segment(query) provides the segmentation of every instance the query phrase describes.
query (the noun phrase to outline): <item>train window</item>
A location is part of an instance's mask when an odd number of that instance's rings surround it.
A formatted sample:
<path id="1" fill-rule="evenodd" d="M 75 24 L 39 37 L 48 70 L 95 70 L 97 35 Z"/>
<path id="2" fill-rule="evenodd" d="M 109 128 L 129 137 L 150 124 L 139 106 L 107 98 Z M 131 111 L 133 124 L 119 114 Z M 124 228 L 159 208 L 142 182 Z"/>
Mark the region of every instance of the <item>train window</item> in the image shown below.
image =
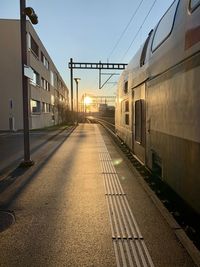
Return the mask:
<path id="1" fill-rule="evenodd" d="M 129 101 L 126 101 L 125 104 L 125 112 L 129 112 Z"/>
<path id="2" fill-rule="evenodd" d="M 175 14 L 176 14 L 177 7 L 179 0 L 175 0 L 165 14 L 161 19 L 160 22 L 159 22 L 155 32 L 153 41 L 152 46 L 152 51 L 155 51 L 168 37 L 171 33 L 174 23 Z"/>
<path id="3" fill-rule="evenodd" d="M 143 99 L 142 99 L 135 101 L 135 141 L 140 143 L 140 144 L 144 145 L 145 139 L 145 103 Z"/>
<path id="4" fill-rule="evenodd" d="M 124 101 L 122 102 L 123 110 L 122 108 L 123 112 L 123 122 L 125 125 L 129 125 L 129 100 Z"/>
<path id="5" fill-rule="evenodd" d="M 191 0 L 190 3 L 190 10 L 193 11 L 199 6 L 200 6 L 200 0 Z"/>
<path id="6" fill-rule="evenodd" d="M 129 125 L 129 114 L 125 114 L 125 124 L 128 125 Z"/>
<path id="7" fill-rule="evenodd" d="M 149 33 L 149 34 L 144 44 L 143 49 L 141 54 L 140 63 L 140 67 L 142 67 L 145 63 L 147 49 L 151 35 L 153 31 L 152 29 Z"/>
<path id="8" fill-rule="evenodd" d="M 124 84 L 124 93 L 126 94 L 128 91 L 128 82 L 127 80 Z"/>

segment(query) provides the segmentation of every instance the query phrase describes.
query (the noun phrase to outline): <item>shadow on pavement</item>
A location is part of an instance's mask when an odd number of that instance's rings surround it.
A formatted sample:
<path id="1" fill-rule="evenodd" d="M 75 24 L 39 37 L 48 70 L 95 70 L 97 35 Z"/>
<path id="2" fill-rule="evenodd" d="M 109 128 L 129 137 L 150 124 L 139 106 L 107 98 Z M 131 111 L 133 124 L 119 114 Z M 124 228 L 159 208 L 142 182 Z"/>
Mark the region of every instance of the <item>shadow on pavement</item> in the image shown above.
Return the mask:
<path id="1" fill-rule="evenodd" d="M 66 130 L 66 128 L 59 131 L 56 131 L 55 134 L 51 135 L 41 143 L 37 144 L 38 145 L 33 144 L 32 146 L 31 142 L 32 144 L 31 139 L 31 135 L 30 138 L 30 147 L 31 145 L 30 149 L 31 153 L 32 154 L 37 151 L 42 147 L 46 145 L 48 142 L 52 140 L 65 130 Z M 21 155 L 5 167 L 2 169 L 0 169 L 0 176 L 2 176 L 7 172 L 21 161 L 23 157 L 23 154 L 21 154 Z M 70 127 L 69 130 L 70 132 Z M 0 185 L 1 187 L 1 182 Z M 1 193 L 1 188 L 0 191 Z"/>
<path id="2" fill-rule="evenodd" d="M 46 153 L 39 156 L 37 160 L 38 163 L 28 168 L 17 167 L 15 170 L 10 173 L 1 181 L 0 182 L 0 194 L 1 192 L 0 201 L 0 209 L 3 210 L 7 210 L 8 208 L 14 200 L 25 188 L 29 183 L 31 181 L 35 178 L 37 174 L 48 162 L 53 155 L 60 147 L 66 140 L 68 138 L 75 128 L 75 127 L 68 132 L 67 133 L 58 144 L 54 147 L 50 153 L 46 155 Z"/>

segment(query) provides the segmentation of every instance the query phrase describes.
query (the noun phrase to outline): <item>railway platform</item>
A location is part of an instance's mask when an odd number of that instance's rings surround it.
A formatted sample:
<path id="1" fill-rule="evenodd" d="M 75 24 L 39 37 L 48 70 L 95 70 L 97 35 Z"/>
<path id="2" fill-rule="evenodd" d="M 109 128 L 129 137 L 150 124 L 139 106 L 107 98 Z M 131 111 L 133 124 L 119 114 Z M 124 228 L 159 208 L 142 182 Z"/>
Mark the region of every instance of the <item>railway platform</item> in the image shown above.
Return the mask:
<path id="1" fill-rule="evenodd" d="M 79 266 L 110 267 L 114 266 L 183 267 L 191 267 L 198 266 L 198 255 L 194 253 L 194 257 L 188 253 L 188 249 L 185 248 L 178 237 L 182 230 L 170 217 L 165 210 L 163 213 L 161 204 L 156 204 L 155 196 L 145 186 L 138 172 L 129 165 L 125 157 L 100 125 L 90 123 L 88 124 L 80 124 L 62 144 L 51 157 L 45 160 L 44 164 L 38 169 L 36 164 L 34 173 L 28 174 L 31 178 L 10 203 L 8 209 L 14 211 L 15 217 L 15 223 L 6 230 L 0 233 L 0 266 Z"/>

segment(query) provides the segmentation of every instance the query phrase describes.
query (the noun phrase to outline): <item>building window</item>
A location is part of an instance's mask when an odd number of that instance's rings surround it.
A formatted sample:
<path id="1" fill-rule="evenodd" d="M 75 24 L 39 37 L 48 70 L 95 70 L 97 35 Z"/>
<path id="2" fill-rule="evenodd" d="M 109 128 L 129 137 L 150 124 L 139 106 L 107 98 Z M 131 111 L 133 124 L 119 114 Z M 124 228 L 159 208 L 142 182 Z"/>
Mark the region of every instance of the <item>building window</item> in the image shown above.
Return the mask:
<path id="1" fill-rule="evenodd" d="M 31 113 L 40 113 L 40 102 L 36 100 L 31 99 L 30 101 Z"/>
<path id="2" fill-rule="evenodd" d="M 37 85 L 40 86 L 40 77 L 39 73 L 37 73 L 33 68 L 33 80 L 32 78 L 31 82 L 33 85 Z"/>
<path id="3" fill-rule="evenodd" d="M 144 105 L 145 103 L 143 99 L 142 99 L 135 101 L 135 138 L 136 142 L 139 142 L 140 144 L 144 144 L 145 134 L 145 107 Z"/>
<path id="4" fill-rule="evenodd" d="M 152 51 L 156 50 L 168 37 L 171 33 L 174 23 L 175 14 L 176 14 L 177 7 L 179 0 L 177 0 L 173 2 L 173 3 L 164 15 L 159 22 L 155 32 L 153 41 L 152 46 Z"/>
<path id="5" fill-rule="evenodd" d="M 54 95 L 51 95 L 51 103 L 53 106 L 55 102 L 55 98 Z"/>
<path id="6" fill-rule="evenodd" d="M 40 103 L 42 104 L 42 108 L 41 109 L 44 114 L 46 111 L 45 102 Z"/>
<path id="7" fill-rule="evenodd" d="M 55 95 L 58 99 L 59 97 L 59 91 L 55 90 Z"/>
<path id="8" fill-rule="evenodd" d="M 50 77 L 51 85 L 54 86 L 54 74 L 51 70 L 50 72 Z"/>
<path id="9" fill-rule="evenodd" d="M 42 112 L 45 113 L 49 113 L 51 109 L 51 108 L 50 104 L 43 102 L 42 103 Z"/>
<path id="10" fill-rule="evenodd" d="M 28 32 L 27 34 L 27 48 L 30 49 L 31 49 L 31 36 Z"/>
<path id="11" fill-rule="evenodd" d="M 50 111 L 50 104 L 46 103 L 46 112 L 49 113 Z"/>
<path id="12" fill-rule="evenodd" d="M 39 47 L 31 35 L 30 38 L 30 48 L 36 57 L 39 58 Z"/>
<path id="13" fill-rule="evenodd" d="M 190 10 L 192 10 L 192 11 L 196 9 L 199 5 L 200 7 L 200 0 L 191 0 L 190 3 Z"/>
<path id="14" fill-rule="evenodd" d="M 45 90 L 50 91 L 50 85 L 48 81 L 46 81 L 46 87 L 47 89 Z"/>
<path id="15" fill-rule="evenodd" d="M 50 91 L 50 85 L 48 81 L 46 81 L 42 76 L 41 81 L 41 85 L 44 90 Z"/>
<path id="16" fill-rule="evenodd" d="M 42 51 L 41 54 L 41 61 L 46 68 L 49 69 L 49 62 L 44 55 Z"/>
<path id="17" fill-rule="evenodd" d="M 128 82 L 127 80 L 124 84 L 124 93 L 127 94 L 128 92 Z"/>
<path id="18" fill-rule="evenodd" d="M 54 73 L 54 85 L 58 90 L 59 88 L 59 81 L 57 73 Z"/>
<path id="19" fill-rule="evenodd" d="M 41 86 L 44 90 L 45 88 L 45 80 L 42 76 L 41 78 Z"/>

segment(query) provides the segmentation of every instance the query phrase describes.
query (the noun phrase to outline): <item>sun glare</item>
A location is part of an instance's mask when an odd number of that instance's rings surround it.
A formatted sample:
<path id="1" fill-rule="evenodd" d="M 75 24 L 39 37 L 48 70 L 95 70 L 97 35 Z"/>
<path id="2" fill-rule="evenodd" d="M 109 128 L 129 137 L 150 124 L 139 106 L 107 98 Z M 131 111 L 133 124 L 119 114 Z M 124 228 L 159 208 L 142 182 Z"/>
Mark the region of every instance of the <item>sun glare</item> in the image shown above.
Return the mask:
<path id="1" fill-rule="evenodd" d="M 91 104 L 92 103 L 92 99 L 91 98 L 87 96 L 87 97 L 84 98 L 84 104 L 87 106 Z"/>

